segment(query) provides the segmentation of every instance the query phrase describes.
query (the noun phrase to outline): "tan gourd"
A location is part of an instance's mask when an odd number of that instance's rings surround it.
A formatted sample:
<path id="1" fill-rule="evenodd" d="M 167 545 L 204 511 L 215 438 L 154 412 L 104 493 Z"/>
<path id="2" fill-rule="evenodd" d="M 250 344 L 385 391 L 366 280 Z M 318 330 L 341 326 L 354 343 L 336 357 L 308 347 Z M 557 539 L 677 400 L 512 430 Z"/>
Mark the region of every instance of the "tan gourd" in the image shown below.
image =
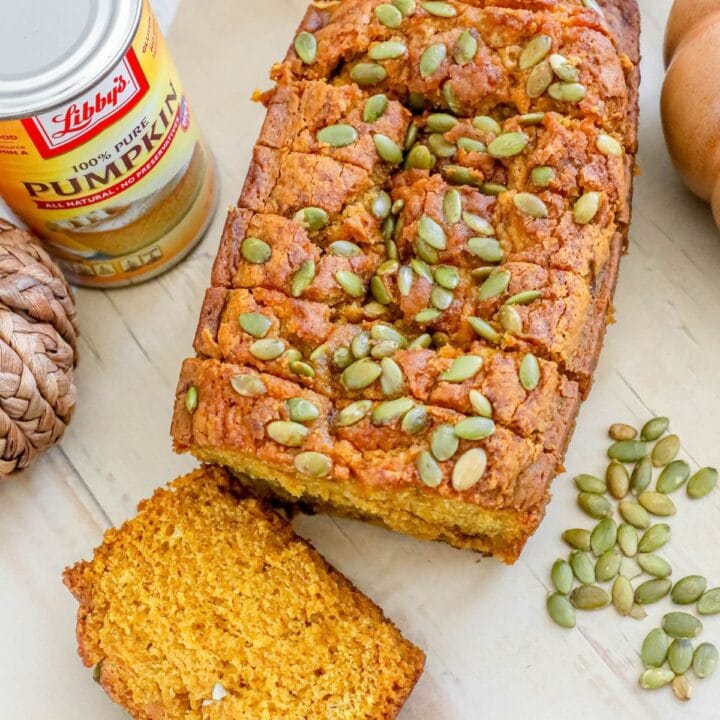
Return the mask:
<path id="1" fill-rule="evenodd" d="M 665 137 L 673 162 L 690 190 L 711 205 L 716 222 L 720 227 L 720 73 L 717 68 L 720 63 L 720 0 L 675 0 L 666 29 L 665 46 L 665 58 L 667 73 L 662 93 L 661 108 Z"/>

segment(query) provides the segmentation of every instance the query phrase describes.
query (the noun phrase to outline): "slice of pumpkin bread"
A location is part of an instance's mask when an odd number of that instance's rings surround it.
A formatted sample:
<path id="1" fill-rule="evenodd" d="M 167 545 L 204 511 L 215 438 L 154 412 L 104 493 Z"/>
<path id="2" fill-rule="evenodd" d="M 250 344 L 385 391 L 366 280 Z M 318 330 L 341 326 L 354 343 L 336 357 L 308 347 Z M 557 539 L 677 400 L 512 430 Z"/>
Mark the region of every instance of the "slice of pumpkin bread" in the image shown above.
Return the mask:
<path id="1" fill-rule="evenodd" d="M 262 501 L 248 497 L 241 484 L 220 468 L 206 467 L 175 481 L 139 506 L 139 516 L 107 532 L 92 561 L 82 561 L 65 571 L 65 583 L 80 603 L 77 628 L 80 657 L 87 666 L 96 666 L 96 676 L 107 693 L 137 720 L 363 720 L 387 720 L 395 718 L 422 671 L 425 655 L 408 641 L 369 599 L 322 559 L 310 545 L 295 535 L 289 523 Z"/>

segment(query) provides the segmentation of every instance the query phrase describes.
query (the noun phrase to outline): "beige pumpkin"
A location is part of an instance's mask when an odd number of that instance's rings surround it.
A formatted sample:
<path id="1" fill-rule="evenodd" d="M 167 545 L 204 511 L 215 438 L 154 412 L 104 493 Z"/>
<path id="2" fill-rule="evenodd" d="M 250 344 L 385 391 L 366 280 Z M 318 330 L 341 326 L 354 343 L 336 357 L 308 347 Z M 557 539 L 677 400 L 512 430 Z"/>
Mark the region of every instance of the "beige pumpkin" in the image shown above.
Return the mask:
<path id="1" fill-rule="evenodd" d="M 665 58 L 667 73 L 662 93 L 661 108 L 664 133 L 672 160 L 690 190 L 712 206 L 716 223 L 720 226 L 720 71 L 720 0 L 675 0 L 667 25 L 665 41 Z"/>

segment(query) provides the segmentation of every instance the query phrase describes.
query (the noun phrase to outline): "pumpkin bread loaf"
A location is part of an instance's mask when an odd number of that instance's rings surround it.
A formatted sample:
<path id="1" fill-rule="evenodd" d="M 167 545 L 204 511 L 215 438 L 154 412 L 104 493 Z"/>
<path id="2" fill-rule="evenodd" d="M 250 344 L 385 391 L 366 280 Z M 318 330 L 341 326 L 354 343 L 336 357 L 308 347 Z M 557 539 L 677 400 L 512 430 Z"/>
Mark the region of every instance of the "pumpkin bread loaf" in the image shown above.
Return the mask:
<path id="1" fill-rule="evenodd" d="M 395 718 L 423 669 L 424 654 L 403 638 L 377 607 L 332 568 L 306 543 L 294 535 L 289 523 L 261 500 L 253 499 L 237 480 L 220 468 L 205 468 L 179 479 L 139 506 L 139 515 L 118 529 L 109 530 L 91 562 L 81 562 L 65 571 L 65 583 L 80 602 L 77 631 L 81 657 L 110 696 L 139 720 L 202 720 L 280 718 L 291 720 L 389 720 Z"/>
<path id="2" fill-rule="evenodd" d="M 261 97 L 268 111 L 237 206 L 230 210 L 195 337 L 196 358 L 185 361 L 178 386 L 172 433 L 176 449 L 230 468 L 254 493 L 278 497 L 312 509 L 366 519 L 421 538 L 438 539 L 514 561 L 543 517 L 552 478 L 561 468 L 580 403 L 588 393 L 611 311 L 620 258 L 626 245 L 636 148 L 639 16 L 635 0 L 393 0 L 342 0 L 312 4 L 284 61 L 272 68 L 275 87 Z"/>

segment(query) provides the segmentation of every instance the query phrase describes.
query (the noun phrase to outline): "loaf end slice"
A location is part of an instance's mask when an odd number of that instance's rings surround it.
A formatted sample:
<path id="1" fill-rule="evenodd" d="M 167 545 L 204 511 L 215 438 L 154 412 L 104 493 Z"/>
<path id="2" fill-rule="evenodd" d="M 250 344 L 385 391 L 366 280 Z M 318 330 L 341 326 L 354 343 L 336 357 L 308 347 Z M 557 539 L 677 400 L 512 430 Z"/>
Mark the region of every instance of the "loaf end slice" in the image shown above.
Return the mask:
<path id="1" fill-rule="evenodd" d="M 383 616 L 382 611 L 322 559 L 310 545 L 295 535 L 288 522 L 261 500 L 250 498 L 237 480 L 219 468 L 206 467 L 173 482 L 139 506 L 139 515 L 118 529 L 109 529 L 91 561 L 82 561 L 65 571 L 64 582 L 79 602 L 77 633 L 80 656 L 87 667 L 96 666 L 96 678 L 111 697 L 139 720 L 185 720 L 276 717 L 298 720 L 387 720 L 395 718 L 422 672 L 425 657 Z"/>

